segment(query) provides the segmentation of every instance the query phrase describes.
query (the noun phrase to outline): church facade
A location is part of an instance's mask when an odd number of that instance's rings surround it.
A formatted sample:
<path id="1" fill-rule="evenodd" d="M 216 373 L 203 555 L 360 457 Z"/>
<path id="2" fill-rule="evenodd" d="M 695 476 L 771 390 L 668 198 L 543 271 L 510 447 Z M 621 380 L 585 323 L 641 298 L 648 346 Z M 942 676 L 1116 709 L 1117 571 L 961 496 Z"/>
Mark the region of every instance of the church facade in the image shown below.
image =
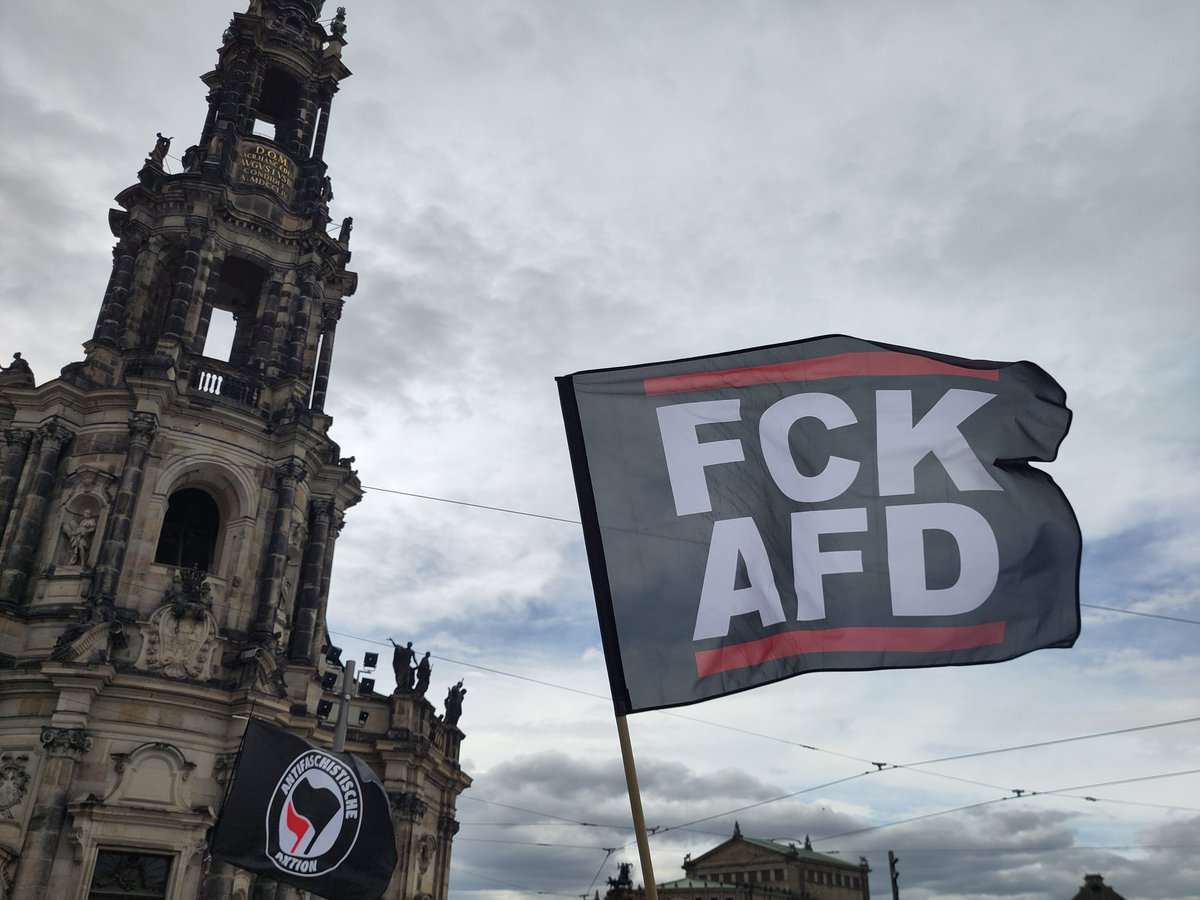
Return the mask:
<path id="1" fill-rule="evenodd" d="M 209 107 L 198 141 L 170 163 L 171 140 L 160 136 L 108 219 L 117 244 L 85 358 L 40 385 L 18 353 L 0 377 L 0 900 L 102 900 L 115 897 L 295 900 L 301 892 L 213 861 L 207 851 L 247 718 L 252 715 L 328 748 L 343 666 L 325 628 L 333 555 L 346 512 L 363 496 L 352 462 L 332 439 L 325 409 L 338 321 L 358 278 L 347 269 L 352 221 L 330 222 L 331 184 L 323 154 L 332 101 L 346 76 L 344 14 L 320 24 L 322 0 L 252 0 L 226 29 L 214 70 L 204 75 Z M 457 797 L 471 782 L 459 765 L 458 708 L 439 714 L 419 678 L 386 697 L 351 684 L 346 749 L 367 761 L 388 789 L 400 860 L 385 897 L 442 900 L 447 894 Z M 232 342 L 217 348 L 208 333 L 219 319 L 231 324 Z"/>

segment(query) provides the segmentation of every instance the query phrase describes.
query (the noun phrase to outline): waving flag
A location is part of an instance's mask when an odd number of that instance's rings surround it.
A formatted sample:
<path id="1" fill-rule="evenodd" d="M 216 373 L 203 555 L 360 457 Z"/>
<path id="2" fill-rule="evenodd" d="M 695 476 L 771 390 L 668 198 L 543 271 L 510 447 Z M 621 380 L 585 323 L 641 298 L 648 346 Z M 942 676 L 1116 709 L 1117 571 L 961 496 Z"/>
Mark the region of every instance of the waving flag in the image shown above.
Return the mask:
<path id="1" fill-rule="evenodd" d="M 398 861 L 388 799 L 381 782 L 362 760 L 350 754 L 329 752 L 285 731 L 253 719 L 248 724 L 234 779 L 212 839 L 212 856 L 247 870 L 328 897 L 379 898 L 385 891 Z"/>
<path id="2" fill-rule="evenodd" d="M 1078 635 L 1080 532 L 1070 504 L 1050 478 L 1029 462 L 1053 460 L 1071 422 L 1063 390 L 1040 367 L 1028 362 L 1005 363 L 967 360 L 837 335 L 726 354 L 641 366 L 580 372 L 558 380 L 616 714 L 692 703 L 812 671 L 974 664 L 1007 660 L 1041 647 L 1070 647 Z"/>

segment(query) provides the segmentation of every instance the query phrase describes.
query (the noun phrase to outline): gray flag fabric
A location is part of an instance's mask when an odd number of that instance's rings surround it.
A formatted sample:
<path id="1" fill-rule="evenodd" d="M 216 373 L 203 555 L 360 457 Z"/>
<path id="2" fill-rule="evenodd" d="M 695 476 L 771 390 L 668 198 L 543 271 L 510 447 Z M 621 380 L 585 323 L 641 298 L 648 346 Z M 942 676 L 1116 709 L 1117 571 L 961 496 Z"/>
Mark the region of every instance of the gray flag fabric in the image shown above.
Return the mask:
<path id="1" fill-rule="evenodd" d="M 1070 647 L 1079 633 L 1080 531 L 1070 504 L 1049 476 L 1030 461 L 1051 462 L 1071 424 L 1063 389 L 1036 364 L 969 360 L 836 335 L 718 355 L 562 376 L 558 382 L 612 692 L 617 715 L 696 702 L 808 672 L 973 664 L 1003 661 L 1043 647 Z"/>

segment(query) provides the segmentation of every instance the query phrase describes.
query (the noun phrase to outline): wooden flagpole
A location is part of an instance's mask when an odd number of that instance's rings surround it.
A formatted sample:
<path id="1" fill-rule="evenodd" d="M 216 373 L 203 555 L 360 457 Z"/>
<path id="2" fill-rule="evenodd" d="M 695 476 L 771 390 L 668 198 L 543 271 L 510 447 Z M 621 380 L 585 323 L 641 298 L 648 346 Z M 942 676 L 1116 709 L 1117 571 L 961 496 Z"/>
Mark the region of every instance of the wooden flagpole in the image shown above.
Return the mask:
<path id="1" fill-rule="evenodd" d="M 641 804 L 640 793 L 627 722 L 625 715 L 616 715 L 616 722 L 635 832 L 644 882 L 646 900 L 657 900 L 657 893 L 644 817 Z"/>

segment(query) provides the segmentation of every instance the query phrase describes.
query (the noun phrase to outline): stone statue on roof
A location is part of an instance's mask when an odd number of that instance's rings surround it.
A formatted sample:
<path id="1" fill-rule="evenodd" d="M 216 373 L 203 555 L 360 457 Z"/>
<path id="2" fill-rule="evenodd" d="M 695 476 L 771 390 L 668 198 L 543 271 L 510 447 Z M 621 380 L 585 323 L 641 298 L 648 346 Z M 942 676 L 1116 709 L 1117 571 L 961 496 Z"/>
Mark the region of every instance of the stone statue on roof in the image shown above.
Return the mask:
<path id="1" fill-rule="evenodd" d="M 431 673 L 430 652 L 426 651 L 424 655 L 416 667 L 416 673 L 414 691 L 419 697 L 424 697 L 428 689 Z"/>
<path id="2" fill-rule="evenodd" d="M 161 132 L 156 132 L 156 143 L 149 155 L 149 161 L 154 164 L 160 167 L 164 164 L 165 158 L 169 150 L 173 138 L 164 136 Z"/>
<path id="3" fill-rule="evenodd" d="M 331 23 L 330 30 L 334 37 L 339 38 L 344 38 L 347 28 L 345 20 L 346 18 L 346 11 L 345 7 L 338 7 L 336 15 Z"/>
<path id="4" fill-rule="evenodd" d="M 444 720 L 446 725 L 456 726 L 461 716 L 463 699 L 467 692 L 461 679 L 455 685 L 448 689 L 448 693 L 444 702 L 445 708 Z"/>
<path id="5" fill-rule="evenodd" d="M 35 386 L 34 376 L 28 362 L 23 359 L 20 352 L 15 352 L 13 356 L 13 361 L 7 368 L 0 366 L 0 386 L 27 387 Z"/>
<path id="6" fill-rule="evenodd" d="M 411 690 L 413 685 L 415 652 L 412 648 L 411 640 L 403 647 L 396 643 L 393 639 L 389 638 L 394 648 L 392 662 L 396 684 L 397 692 Z"/>

